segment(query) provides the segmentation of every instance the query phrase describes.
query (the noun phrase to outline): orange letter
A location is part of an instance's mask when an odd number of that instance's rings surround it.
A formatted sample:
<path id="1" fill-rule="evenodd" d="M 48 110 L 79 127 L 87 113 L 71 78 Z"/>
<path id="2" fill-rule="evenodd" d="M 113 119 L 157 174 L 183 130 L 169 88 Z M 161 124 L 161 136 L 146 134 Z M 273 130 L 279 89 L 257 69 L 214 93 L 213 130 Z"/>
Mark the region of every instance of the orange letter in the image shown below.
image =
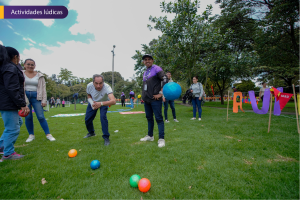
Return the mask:
<path id="1" fill-rule="evenodd" d="M 234 92 L 233 103 L 233 111 L 234 113 L 238 113 L 238 106 L 240 106 L 240 109 L 244 112 L 242 108 L 242 102 L 240 99 L 240 102 L 237 102 L 236 100 L 237 96 L 241 97 L 239 98 L 242 99 L 242 93 L 240 92 Z"/>

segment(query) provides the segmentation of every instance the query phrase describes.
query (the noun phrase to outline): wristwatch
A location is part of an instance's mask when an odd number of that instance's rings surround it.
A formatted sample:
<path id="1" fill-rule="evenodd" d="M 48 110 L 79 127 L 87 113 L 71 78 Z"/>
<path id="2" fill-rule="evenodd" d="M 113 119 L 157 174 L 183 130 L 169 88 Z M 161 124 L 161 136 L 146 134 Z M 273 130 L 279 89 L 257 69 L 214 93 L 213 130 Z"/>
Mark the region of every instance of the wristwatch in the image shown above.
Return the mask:
<path id="1" fill-rule="evenodd" d="M 159 94 L 163 94 L 163 92 L 161 91 L 159 91 Z"/>
<path id="2" fill-rule="evenodd" d="M 103 102 L 101 102 L 101 106 L 103 106 Z"/>

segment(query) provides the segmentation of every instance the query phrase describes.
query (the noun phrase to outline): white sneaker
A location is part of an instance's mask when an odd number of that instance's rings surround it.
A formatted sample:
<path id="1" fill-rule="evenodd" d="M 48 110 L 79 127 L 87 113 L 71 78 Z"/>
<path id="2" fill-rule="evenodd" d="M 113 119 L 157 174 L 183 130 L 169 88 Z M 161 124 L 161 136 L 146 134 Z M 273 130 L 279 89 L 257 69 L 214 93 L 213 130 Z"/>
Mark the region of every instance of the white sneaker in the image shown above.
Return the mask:
<path id="1" fill-rule="evenodd" d="M 158 142 L 158 147 L 164 147 L 165 145 L 165 140 L 163 139 L 159 139 Z"/>
<path id="2" fill-rule="evenodd" d="M 174 119 L 175 122 L 180 122 L 176 119 Z"/>
<path id="3" fill-rule="evenodd" d="M 201 121 L 201 118 L 197 119 L 200 121 Z"/>
<path id="4" fill-rule="evenodd" d="M 164 121 L 167 123 L 169 123 L 169 121 L 167 120 Z"/>
<path id="5" fill-rule="evenodd" d="M 151 136 L 147 135 L 145 137 L 140 139 L 140 141 L 154 141 L 154 136 L 150 137 Z"/>
<path id="6" fill-rule="evenodd" d="M 35 136 L 31 134 L 30 134 L 27 140 L 26 141 L 26 142 L 30 142 L 34 140 L 35 138 Z"/>
<path id="7" fill-rule="evenodd" d="M 197 118 L 191 118 L 191 120 L 195 120 Z"/>
<path id="8" fill-rule="evenodd" d="M 50 134 L 49 133 L 46 137 L 47 139 L 51 141 L 55 141 L 56 139 Z"/>

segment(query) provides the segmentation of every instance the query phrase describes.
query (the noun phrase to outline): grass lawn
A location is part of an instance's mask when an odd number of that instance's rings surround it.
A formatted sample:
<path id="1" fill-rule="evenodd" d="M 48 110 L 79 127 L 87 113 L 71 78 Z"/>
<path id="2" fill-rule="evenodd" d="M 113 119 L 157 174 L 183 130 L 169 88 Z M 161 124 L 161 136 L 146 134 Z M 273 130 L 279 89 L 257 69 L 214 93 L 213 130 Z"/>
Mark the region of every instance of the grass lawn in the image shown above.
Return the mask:
<path id="1" fill-rule="evenodd" d="M 85 127 L 84 116 L 52 118 L 55 114 L 85 113 L 86 105 L 78 105 L 75 112 L 72 104 L 70 108 L 52 108 L 49 112 L 45 112 L 51 132 L 56 139 L 53 143 L 47 140 L 35 116 L 35 133 L 36 139 L 30 143 L 24 143 L 28 136 L 25 124 L 21 127 L 21 132 L 16 144 L 16 152 L 26 155 L 22 160 L 6 161 L 0 163 L 1 176 L 0 183 L 0 199 L 131 199 L 201 199 L 256 199 L 260 198 L 269 199 L 299 199 L 299 138 L 295 119 L 281 116 L 272 116 L 271 132 L 267 133 L 269 115 L 260 115 L 250 112 L 230 113 L 228 122 L 226 122 L 226 110 L 207 107 L 203 107 L 202 121 L 191 121 L 192 113 L 192 108 L 176 104 L 176 112 L 179 123 L 175 123 L 172 119 L 171 110 L 168 111 L 170 123 L 165 124 L 165 135 L 166 145 L 163 149 L 157 146 L 158 134 L 157 125 L 155 124 L 155 142 L 140 142 L 139 139 L 147 134 L 147 121 L 144 114 L 122 115 L 117 112 L 107 114 L 109 122 L 111 146 L 104 146 L 99 115 L 99 111 L 94 124 L 97 136 L 91 138 L 83 139 L 87 132 Z M 143 193 L 129 185 L 129 177 L 134 174 L 138 174 L 143 178 L 148 178 L 152 184 L 149 192 Z M 90 162 L 97 158 L 101 163 L 101 168 L 94 170 L 90 169 Z M 68 158 L 68 151 L 73 148 L 78 150 L 78 155 L 74 158 Z M 143 105 L 139 105 L 134 111 L 144 111 Z M 4 128 L 2 119 L 0 122 L 0 130 L 2 134 Z M 118 106 L 112 106 L 109 110 L 122 109 Z M 44 178 L 48 181 L 44 185 L 40 182 Z"/>

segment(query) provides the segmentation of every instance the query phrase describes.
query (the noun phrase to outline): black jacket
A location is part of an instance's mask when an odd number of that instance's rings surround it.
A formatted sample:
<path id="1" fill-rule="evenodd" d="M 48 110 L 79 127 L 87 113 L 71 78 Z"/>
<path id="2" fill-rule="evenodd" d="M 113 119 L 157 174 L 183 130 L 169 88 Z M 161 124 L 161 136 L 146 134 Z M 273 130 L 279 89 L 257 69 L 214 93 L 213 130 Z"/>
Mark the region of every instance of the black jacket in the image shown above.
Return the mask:
<path id="1" fill-rule="evenodd" d="M 0 66 L 0 110 L 18 110 L 22 107 L 26 107 L 24 88 L 24 79 L 23 72 L 13 63 L 11 61 Z"/>

